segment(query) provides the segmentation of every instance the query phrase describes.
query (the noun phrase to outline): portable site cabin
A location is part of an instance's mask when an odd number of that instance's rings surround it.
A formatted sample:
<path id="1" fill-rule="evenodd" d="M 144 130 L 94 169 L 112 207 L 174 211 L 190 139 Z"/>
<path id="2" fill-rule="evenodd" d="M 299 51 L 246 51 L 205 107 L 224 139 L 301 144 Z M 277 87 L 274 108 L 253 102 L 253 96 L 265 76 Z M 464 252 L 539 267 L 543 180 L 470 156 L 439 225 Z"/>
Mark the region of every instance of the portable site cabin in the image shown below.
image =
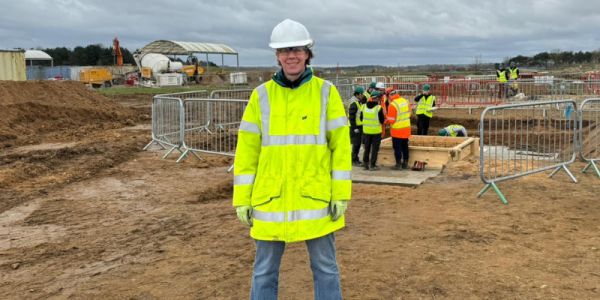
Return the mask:
<path id="1" fill-rule="evenodd" d="M 24 50 L 0 50 L 0 80 L 25 81 L 26 79 L 26 71 Z"/>

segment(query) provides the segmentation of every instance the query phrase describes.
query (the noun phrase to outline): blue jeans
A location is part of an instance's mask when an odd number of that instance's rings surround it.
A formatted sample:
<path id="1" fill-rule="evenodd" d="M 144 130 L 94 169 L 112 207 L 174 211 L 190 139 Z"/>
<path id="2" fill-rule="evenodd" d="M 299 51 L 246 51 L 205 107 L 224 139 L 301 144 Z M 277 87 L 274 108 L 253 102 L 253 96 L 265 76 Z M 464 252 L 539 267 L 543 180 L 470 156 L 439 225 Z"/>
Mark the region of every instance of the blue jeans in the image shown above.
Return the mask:
<path id="1" fill-rule="evenodd" d="M 310 259 L 314 285 L 314 299 L 342 299 L 341 294 L 339 275 L 336 259 L 335 250 L 335 238 L 333 232 L 322 237 L 306 241 Z M 280 263 L 285 247 L 285 243 L 277 241 L 264 241 L 256 240 L 256 254 L 252 280 L 252 286 L 250 299 L 255 300 L 259 300 L 277 299 L 278 291 L 278 280 Z"/>

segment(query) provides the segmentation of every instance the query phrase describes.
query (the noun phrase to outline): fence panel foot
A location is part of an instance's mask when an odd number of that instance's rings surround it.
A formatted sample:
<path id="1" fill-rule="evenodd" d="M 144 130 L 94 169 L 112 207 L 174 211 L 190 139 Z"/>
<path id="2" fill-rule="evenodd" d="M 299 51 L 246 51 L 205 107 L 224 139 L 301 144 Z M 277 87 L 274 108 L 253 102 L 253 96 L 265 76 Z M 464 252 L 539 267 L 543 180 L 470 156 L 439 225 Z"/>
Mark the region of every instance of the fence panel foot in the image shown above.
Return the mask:
<path id="1" fill-rule="evenodd" d="M 171 154 L 173 150 L 177 149 L 179 152 L 183 154 L 183 152 L 178 147 L 174 146 L 172 148 L 168 150 L 166 154 L 161 158 L 165 159 L 166 158 Z"/>
<path id="2" fill-rule="evenodd" d="M 584 168 L 582 171 L 582 173 L 586 173 L 589 168 L 589 167 L 593 167 L 594 170 L 598 176 L 599 178 L 600 176 L 600 170 L 597 165 L 596 166 L 595 160 L 591 160 Z"/>
<path id="3" fill-rule="evenodd" d="M 178 163 L 183 160 L 183 159 L 187 157 L 187 155 L 190 150 L 188 149 L 186 149 L 178 158 L 176 161 L 176 163 Z"/>
<path id="4" fill-rule="evenodd" d="M 567 165 L 563 164 L 555 169 L 549 176 L 550 178 L 554 176 L 559 170 L 564 169 L 567 174 L 571 179 L 574 183 L 576 183 L 578 182 L 576 178 L 574 176 L 566 166 Z"/>
<path id="5" fill-rule="evenodd" d="M 488 183 L 487 183 L 478 194 L 477 197 L 479 198 L 489 189 L 491 185 Z"/>
<path id="6" fill-rule="evenodd" d="M 494 182 L 490 183 L 487 183 L 482 190 L 478 193 L 477 197 L 479 198 L 480 197 L 491 187 L 492 187 L 503 203 L 503 204 L 508 205 L 508 202 L 503 194 Z"/>
<path id="7" fill-rule="evenodd" d="M 148 149 L 151 145 L 155 143 L 160 146 L 163 150 L 166 150 L 166 147 L 158 141 L 154 140 L 150 141 L 146 146 L 144 146 L 142 150 L 144 151 Z"/>
<path id="8" fill-rule="evenodd" d="M 204 159 L 200 157 L 200 155 L 199 157 L 195 151 L 191 151 L 191 152 L 198 160 L 202 160 Z"/>
<path id="9" fill-rule="evenodd" d="M 196 152 L 192 150 L 188 149 L 186 149 L 179 157 L 176 161 L 176 163 L 178 163 L 187 157 L 189 153 L 191 153 L 199 160 L 204 160 L 199 156 L 198 156 Z"/>

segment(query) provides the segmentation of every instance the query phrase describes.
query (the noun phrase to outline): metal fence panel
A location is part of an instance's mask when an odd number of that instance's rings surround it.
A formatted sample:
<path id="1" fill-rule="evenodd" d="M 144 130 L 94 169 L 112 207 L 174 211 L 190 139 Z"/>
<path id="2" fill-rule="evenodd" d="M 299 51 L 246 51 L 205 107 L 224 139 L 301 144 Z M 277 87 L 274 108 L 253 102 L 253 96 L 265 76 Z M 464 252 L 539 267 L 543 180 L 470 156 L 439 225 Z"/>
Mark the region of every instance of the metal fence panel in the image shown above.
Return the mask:
<path id="1" fill-rule="evenodd" d="M 584 94 L 587 95 L 600 95 L 600 80 L 596 79 L 597 80 L 588 80 L 583 83 L 584 85 Z"/>
<path id="2" fill-rule="evenodd" d="M 251 89 L 233 89 L 229 90 L 215 90 L 211 92 L 210 97 L 212 99 L 237 99 L 248 100 L 250 97 L 253 90 Z M 196 98 L 202 98 L 200 97 L 193 97 Z"/>
<path id="3" fill-rule="evenodd" d="M 204 90 L 198 90 L 196 91 L 184 92 L 165 94 L 158 95 L 156 96 L 166 97 L 179 98 L 183 101 L 184 101 L 191 98 L 206 98 L 210 97 L 208 91 Z"/>
<path id="4" fill-rule="evenodd" d="M 403 97 L 410 101 L 410 100 L 420 93 L 419 88 L 417 83 L 405 82 L 394 82 L 390 83 L 386 83 L 386 88 L 391 87 L 394 92 L 399 94 Z"/>
<path id="5" fill-rule="evenodd" d="M 198 152 L 218 154 L 230 156 L 234 156 L 237 139 L 237 134 L 244 111 L 249 100 L 231 99 L 206 99 L 189 99 L 184 102 L 185 119 L 184 126 L 184 136 L 183 145 L 184 151 L 177 161 L 184 159 L 191 152 L 194 156 Z"/>
<path id="6" fill-rule="evenodd" d="M 144 147 L 144 150 L 148 148 L 152 144 L 156 143 L 164 149 L 170 148 L 163 157 L 164 158 L 168 156 L 175 149 L 180 150 L 183 140 L 183 132 L 181 129 L 183 125 L 183 103 L 181 99 L 176 97 L 157 96 L 153 97 L 152 110 L 152 141 Z"/>
<path id="7" fill-rule="evenodd" d="M 470 80 L 474 80 L 489 81 L 496 80 L 497 76 L 494 74 L 486 74 L 482 75 L 467 75 L 466 74 L 465 79 Z"/>
<path id="8" fill-rule="evenodd" d="M 334 77 L 330 76 L 326 76 L 328 77 L 323 77 L 323 79 L 329 81 L 335 85 L 339 85 L 352 84 L 353 80 L 352 78 L 346 77 L 342 77 L 336 76 Z"/>
<path id="9" fill-rule="evenodd" d="M 395 75 L 391 77 L 391 82 L 419 82 L 428 81 L 429 79 L 430 78 L 426 75 Z"/>
<path id="10" fill-rule="evenodd" d="M 168 150 L 162 158 L 166 158 L 172 151 L 177 150 L 182 153 L 181 148 L 183 144 L 184 136 L 184 114 L 183 101 L 188 98 L 195 97 L 208 97 L 208 92 L 204 90 L 185 92 L 157 95 L 153 97 L 152 110 L 152 140 L 142 149 L 146 150 L 153 144 L 157 144 L 163 148 Z"/>
<path id="11" fill-rule="evenodd" d="M 352 79 L 350 78 L 337 78 L 331 82 L 335 82 L 336 86 L 338 84 L 350 84 L 352 83 Z"/>
<path id="12" fill-rule="evenodd" d="M 372 82 L 381 82 L 385 83 L 389 81 L 388 80 L 386 76 L 356 76 L 358 77 L 353 77 L 353 84 L 362 85 L 368 85 Z"/>
<path id="13" fill-rule="evenodd" d="M 498 85 L 494 82 L 491 83 L 477 80 L 454 80 L 456 81 L 440 82 L 428 82 L 419 84 L 419 90 L 420 92 L 425 84 L 430 84 L 430 93 L 436 97 L 436 105 L 440 106 L 444 105 L 449 106 L 484 106 L 497 105 L 502 103 L 501 95 L 498 91 Z"/>
<path id="14" fill-rule="evenodd" d="M 350 100 L 353 96 L 354 90 L 355 87 L 360 85 L 344 84 L 337 84 L 336 87 L 345 106 L 346 107 L 350 104 Z"/>
<path id="15" fill-rule="evenodd" d="M 422 89 L 423 85 L 427 84 L 431 85 L 431 92 L 437 99 L 438 105 L 454 106 L 486 106 L 527 101 L 545 101 L 563 99 L 568 96 L 587 96 L 600 94 L 600 82 L 587 80 L 568 80 L 558 79 L 549 76 L 532 79 L 521 79 L 500 84 L 497 80 L 453 79 L 448 78 L 436 81 L 413 82 L 418 85 L 416 91 L 411 87 L 406 86 L 407 83 L 390 82 L 385 85 L 400 91 L 405 96 L 417 95 Z M 393 87 L 399 84 L 406 85 L 399 88 Z"/>
<path id="16" fill-rule="evenodd" d="M 527 100 L 552 100 L 556 98 L 557 94 L 561 92 L 559 85 L 555 84 L 553 80 L 539 81 L 541 80 L 519 80 L 514 83 L 512 83 L 508 86 L 516 89 L 518 93 L 523 93 Z"/>
<path id="17" fill-rule="evenodd" d="M 504 105 L 486 108 L 481 114 L 480 127 L 480 178 L 486 185 L 479 195 L 480 197 L 489 187 L 493 187 L 505 204 L 507 202 L 495 183 L 505 180 L 553 169 L 551 176 L 563 168 L 575 183 L 575 178 L 566 167 L 575 160 L 576 154 L 577 120 L 576 103 L 570 100 L 551 101 Z"/>
<path id="18" fill-rule="evenodd" d="M 600 98 L 596 98 L 594 99 L 587 99 L 582 102 L 580 108 L 580 140 L 580 155 L 582 159 L 589 162 L 583 170 L 584 174 L 591 166 L 600 178 L 600 171 L 596 163 L 600 160 Z"/>

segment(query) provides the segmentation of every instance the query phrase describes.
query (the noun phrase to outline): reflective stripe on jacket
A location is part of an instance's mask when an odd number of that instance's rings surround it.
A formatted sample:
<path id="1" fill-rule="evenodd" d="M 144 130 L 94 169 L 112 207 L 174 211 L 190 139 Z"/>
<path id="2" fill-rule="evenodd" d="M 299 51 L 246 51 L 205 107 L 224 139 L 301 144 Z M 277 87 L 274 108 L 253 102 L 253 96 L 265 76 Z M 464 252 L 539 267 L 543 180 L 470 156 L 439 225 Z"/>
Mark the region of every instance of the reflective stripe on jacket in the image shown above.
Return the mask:
<path id="1" fill-rule="evenodd" d="M 431 118 L 433 115 L 432 110 L 435 99 L 435 96 L 431 95 L 423 95 L 419 101 L 417 106 L 416 115 L 423 114 Z"/>
<path id="2" fill-rule="evenodd" d="M 360 120 L 359 115 L 361 110 L 362 104 L 358 101 L 356 97 L 353 96 L 349 105 L 348 106 L 348 115 L 350 120 L 353 119 L 351 113 L 350 114 L 352 104 L 355 104 L 357 108 L 354 118 L 357 127 L 362 125 L 362 121 Z M 352 125 L 351 122 L 348 124 Z"/>
<path id="3" fill-rule="evenodd" d="M 361 110 L 362 116 L 363 134 L 382 134 L 382 128 L 381 124 L 379 120 L 379 111 L 383 108 L 378 104 L 372 108 L 368 108 L 367 105 L 363 105 Z"/>
<path id="4" fill-rule="evenodd" d="M 256 88 L 252 93 L 240 125 L 234 164 L 234 183 L 233 206 L 251 205 L 253 209 L 253 224 L 250 234 L 254 239 L 261 240 L 293 242 L 317 238 L 344 227 L 344 217 L 332 222 L 328 209 L 331 200 L 349 200 L 351 196 L 351 153 L 348 124 L 343 103 L 335 86 L 314 75 L 311 79 L 294 89 L 283 87 L 271 80 Z"/>

